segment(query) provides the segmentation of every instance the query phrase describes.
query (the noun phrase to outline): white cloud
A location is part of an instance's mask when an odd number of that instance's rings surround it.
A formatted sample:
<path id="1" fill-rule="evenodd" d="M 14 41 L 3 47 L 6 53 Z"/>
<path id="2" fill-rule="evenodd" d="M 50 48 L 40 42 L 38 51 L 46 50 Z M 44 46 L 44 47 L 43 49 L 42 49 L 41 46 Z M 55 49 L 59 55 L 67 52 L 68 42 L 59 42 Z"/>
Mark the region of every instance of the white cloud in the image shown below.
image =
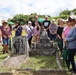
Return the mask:
<path id="1" fill-rule="evenodd" d="M 54 16 L 58 15 L 62 10 L 68 9 L 72 10 L 72 9 L 76 8 L 76 2 L 75 4 L 76 1 L 75 0 L 69 1 L 71 0 L 0 0 L 0 17 L 1 15 L 3 19 L 7 19 L 12 17 L 13 16 L 17 14 L 27 14 L 34 13 L 35 12 L 39 14 L 43 14 L 47 15 Z"/>

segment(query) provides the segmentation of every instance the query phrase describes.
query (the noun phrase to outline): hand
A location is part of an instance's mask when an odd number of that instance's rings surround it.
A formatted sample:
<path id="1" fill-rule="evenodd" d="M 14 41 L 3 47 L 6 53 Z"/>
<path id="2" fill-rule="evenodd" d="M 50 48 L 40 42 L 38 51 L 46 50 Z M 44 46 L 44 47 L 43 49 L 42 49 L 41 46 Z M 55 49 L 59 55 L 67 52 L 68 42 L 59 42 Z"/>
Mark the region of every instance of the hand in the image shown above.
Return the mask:
<path id="1" fill-rule="evenodd" d="M 12 37 L 10 36 L 12 35 L 8 36 L 8 38 Z"/>
<path id="2" fill-rule="evenodd" d="M 0 40 L 0 44 L 2 42 L 1 38 Z"/>
<path id="3" fill-rule="evenodd" d="M 65 38 L 64 40 L 65 44 L 67 42 Z"/>
<path id="4" fill-rule="evenodd" d="M 4 38 L 8 38 L 4 35 L 3 36 Z"/>

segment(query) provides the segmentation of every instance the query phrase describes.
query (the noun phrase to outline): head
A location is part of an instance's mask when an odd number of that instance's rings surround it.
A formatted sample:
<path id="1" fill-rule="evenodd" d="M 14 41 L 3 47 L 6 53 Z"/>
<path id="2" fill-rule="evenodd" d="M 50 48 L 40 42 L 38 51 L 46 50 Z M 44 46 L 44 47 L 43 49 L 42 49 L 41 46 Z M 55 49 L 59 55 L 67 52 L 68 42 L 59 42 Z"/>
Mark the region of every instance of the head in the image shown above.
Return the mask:
<path id="1" fill-rule="evenodd" d="M 76 22 L 76 16 L 74 15 L 72 15 L 68 18 L 71 24 L 71 26 L 75 26 Z"/>
<path id="2" fill-rule="evenodd" d="M 64 19 L 61 19 L 60 24 L 62 26 L 64 26 L 65 22 Z"/>
<path id="3" fill-rule="evenodd" d="M 20 26 L 20 22 L 18 20 L 16 23 L 16 26 Z"/>
<path id="4" fill-rule="evenodd" d="M 8 25 L 7 24 L 7 21 L 3 21 L 2 24 L 4 26 Z"/>
<path id="5" fill-rule="evenodd" d="M 58 21 L 58 25 L 60 25 L 60 23 L 62 19 L 63 18 L 59 18 Z"/>
<path id="6" fill-rule="evenodd" d="M 45 16 L 45 20 L 48 20 L 49 19 L 48 16 Z"/>
<path id="7" fill-rule="evenodd" d="M 71 22 L 67 19 L 66 21 L 65 19 L 66 25 L 70 27 L 71 26 Z"/>
<path id="8" fill-rule="evenodd" d="M 55 24 L 55 19 L 52 19 L 52 24 Z"/>
<path id="9" fill-rule="evenodd" d="M 35 16 L 35 21 L 38 21 L 38 16 Z"/>
<path id="10" fill-rule="evenodd" d="M 28 21 L 28 25 L 31 26 L 32 22 L 30 21 Z"/>

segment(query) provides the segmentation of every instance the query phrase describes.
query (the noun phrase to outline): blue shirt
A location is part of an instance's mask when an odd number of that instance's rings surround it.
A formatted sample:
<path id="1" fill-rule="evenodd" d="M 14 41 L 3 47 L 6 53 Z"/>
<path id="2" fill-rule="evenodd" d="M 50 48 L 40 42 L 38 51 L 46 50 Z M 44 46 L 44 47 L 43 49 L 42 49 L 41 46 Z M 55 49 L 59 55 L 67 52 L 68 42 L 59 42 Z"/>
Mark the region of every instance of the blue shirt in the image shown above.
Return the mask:
<path id="1" fill-rule="evenodd" d="M 15 36 L 21 36 L 22 32 L 22 27 L 21 26 L 17 29 L 18 26 L 16 26 L 13 28 L 18 30 L 15 32 Z"/>
<path id="2" fill-rule="evenodd" d="M 76 27 L 75 27 L 71 29 L 68 34 L 66 38 L 66 40 L 68 43 L 68 48 L 71 49 L 76 49 Z"/>

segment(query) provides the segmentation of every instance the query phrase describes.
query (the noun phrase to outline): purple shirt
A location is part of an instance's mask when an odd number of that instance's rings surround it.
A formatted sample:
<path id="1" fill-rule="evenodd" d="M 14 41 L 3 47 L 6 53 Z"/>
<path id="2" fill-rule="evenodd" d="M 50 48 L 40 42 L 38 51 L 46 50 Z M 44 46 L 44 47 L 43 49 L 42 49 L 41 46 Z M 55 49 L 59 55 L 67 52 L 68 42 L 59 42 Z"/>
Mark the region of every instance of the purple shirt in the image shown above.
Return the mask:
<path id="1" fill-rule="evenodd" d="M 11 35 L 11 31 L 9 26 L 4 27 L 4 26 L 1 27 L 2 33 L 2 35 L 5 35 L 7 37 Z"/>

